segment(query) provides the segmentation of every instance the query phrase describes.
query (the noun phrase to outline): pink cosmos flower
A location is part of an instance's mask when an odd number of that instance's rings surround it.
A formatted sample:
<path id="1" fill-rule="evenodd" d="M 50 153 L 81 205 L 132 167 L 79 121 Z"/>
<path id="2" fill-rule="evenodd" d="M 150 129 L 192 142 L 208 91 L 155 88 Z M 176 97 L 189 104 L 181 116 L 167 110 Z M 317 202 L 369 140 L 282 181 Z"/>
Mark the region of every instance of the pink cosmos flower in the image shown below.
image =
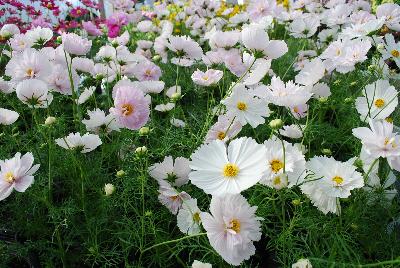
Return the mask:
<path id="1" fill-rule="evenodd" d="M 85 21 L 81 23 L 83 27 L 87 32 L 88 34 L 94 36 L 98 36 L 102 35 L 102 33 L 100 29 L 98 28 L 97 27 L 93 22 L 89 21 Z"/>
<path id="2" fill-rule="evenodd" d="M 70 11 L 70 15 L 75 18 L 81 17 L 82 16 L 88 13 L 88 10 L 86 9 L 84 9 L 80 7 L 76 7 L 74 8 Z"/>
<path id="3" fill-rule="evenodd" d="M 142 61 L 134 67 L 133 72 L 136 78 L 140 81 L 158 81 L 161 75 L 161 71 L 160 67 L 153 63 L 149 61 Z"/>
<path id="4" fill-rule="evenodd" d="M 38 170 L 40 166 L 39 164 L 32 166 L 34 159 L 32 153 L 27 153 L 21 157 L 21 153 L 16 153 L 13 158 L 4 160 L 0 160 L 0 201 L 5 199 L 11 194 L 14 189 L 19 192 L 23 192 L 33 183 L 34 179 L 33 174 Z"/>
<path id="5" fill-rule="evenodd" d="M 196 70 L 192 75 L 191 77 L 194 83 L 203 86 L 209 86 L 218 83 L 221 78 L 222 78 L 223 74 L 223 72 L 219 70 L 216 70 L 210 69 L 205 72 L 199 71 L 201 70 Z"/>
<path id="6" fill-rule="evenodd" d="M 129 23 L 127 15 L 125 12 L 115 12 L 111 17 L 107 19 L 106 23 L 108 30 L 108 37 L 113 38 L 117 37 L 119 34 L 120 28 L 125 25 Z"/>
<path id="7" fill-rule="evenodd" d="M 149 106 L 151 102 L 146 98 L 141 90 L 135 87 L 127 85 L 128 86 L 122 86 L 118 88 L 114 101 L 114 107 L 110 108 L 110 112 L 115 115 L 118 122 L 123 126 L 129 129 L 136 130 L 146 124 L 149 118 L 150 110 Z"/>
<path id="8" fill-rule="evenodd" d="M 78 35 L 74 33 L 63 33 L 62 36 L 62 44 L 64 48 L 65 51 L 71 54 L 78 55 L 84 55 L 88 53 L 92 45 L 92 41 L 89 40 Z"/>

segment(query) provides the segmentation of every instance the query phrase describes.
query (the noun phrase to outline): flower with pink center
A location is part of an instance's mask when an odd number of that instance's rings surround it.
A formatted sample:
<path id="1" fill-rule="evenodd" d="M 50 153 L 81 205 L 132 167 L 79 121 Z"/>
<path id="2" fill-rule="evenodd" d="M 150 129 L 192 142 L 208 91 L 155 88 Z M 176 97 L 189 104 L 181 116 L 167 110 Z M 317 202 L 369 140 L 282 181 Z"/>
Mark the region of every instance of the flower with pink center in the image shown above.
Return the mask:
<path id="1" fill-rule="evenodd" d="M 161 75 L 161 71 L 160 67 L 153 63 L 149 61 L 143 61 L 141 62 L 135 66 L 133 72 L 136 78 L 140 81 L 158 81 Z"/>
<path id="2" fill-rule="evenodd" d="M 34 159 L 32 153 L 27 153 L 21 157 L 21 153 L 16 153 L 13 158 L 4 160 L 0 160 L 0 201 L 5 199 L 12 193 L 13 189 L 19 192 L 23 192 L 33 183 L 34 179 L 33 174 L 38 170 L 40 166 L 39 164 L 32 166 Z"/>
<path id="3" fill-rule="evenodd" d="M 115 115 L 118 122 L 123 126 L 129 129 L 136 130 L 140 128 L 146 124 L 149 118 L 150 110 L 150 103 L 149 99 L 145 98 L 144 93 L 139 89 L 129 85 L 118 87 L 114 101 L 114 107 L 110 108 L 110 112 Z"/>

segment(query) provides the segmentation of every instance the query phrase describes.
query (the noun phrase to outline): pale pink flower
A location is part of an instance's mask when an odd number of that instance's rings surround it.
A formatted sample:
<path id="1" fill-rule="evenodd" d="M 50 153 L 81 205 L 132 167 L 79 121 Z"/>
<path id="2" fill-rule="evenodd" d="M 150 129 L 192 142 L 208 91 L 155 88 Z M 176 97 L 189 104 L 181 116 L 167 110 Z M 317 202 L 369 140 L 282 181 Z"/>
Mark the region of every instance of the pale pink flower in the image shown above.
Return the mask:
<path id="1" fill-rule="evenodd" d="M 34 182 L 34 178 L 33 174 L 38 170 L 40 166 L 39 164 L 32 166 L 34 159 L 32 153 L 27 153 L 21 157 L 21 153 L 16 153 L 13 158 L 4 160 L 0 160 L 0 201 L 5 199 L 11 194 L 14 189 L 19 192 L 25 192 L 28 187 Z"/>
<path id="2" fill-rule="evenodd" d="M 146 99 L 143 92 L 139 89 L 135 87 L 129 86 L 122 86 L 118 88 L 114 101 L 114 107 L 110 108 L 110 112 L 115 115 L 118 122 L 123 126 L 129 129 L 135 130 L 141 127 L 146 124 L 149 118 L 150 110 L 150 101 Z"/>
<path id="3" fill-rule="evenodd" d="M 181 207 L 182 207 L 183 201 L 189 200 L 191 199 L 190 195 L 185 192 L 179 192 L 170 185 L 169 183 L 164 180 L 160 181 L 158 181 L 160 185 L 160 187 L 158 191 L 159 193 L 158 200 L 159 198 L 160 203 L 167 207 L 170 212 L 175 215 L 176 215 Z"/>
<path id="4" fill-rule="evenodd" d="M 252 242 L 261 240 L 261 222 L 262 218 L 256 216 L 257 206 L 251 207 L 245 198 L 241 194 L 233 195 L 228 194 L 222 197 L 213 196 L 211 201 L 210 208 L 210 213 L 201 212 L 200 215 L 203 226 L 207 232 L 207 236 L 211 245 L 226 262 L 232 265 L 240 265 L 243 261 L 248 259 L 255 254 L 255 248 Z"/>
<path id="5" fill-rule="evenodd" d="M 84 55 L 88 53 L 92 45 L 92 41 L 82 37 L 74 33 L 63 33 L 61 37 L 62 37 L 62 45 L 65 51 L 68 53 L 75 55 Z"/>
<path id="6" fill-rule="evenodd" d="M 211 127 L 206 136 L 205 142 L 208 143 L 213 141 L 214 140 L 221 140 L 225 141 L 233 138 L 241 131 L 242 127 L 242 125 L 236 120 L 225 115 L 222 115 L 218 117 L 218 121 Z"/>
<path id="7" fill-rule="evenodd" d="M 217 84 L 222 77 L 223 76 L 223 72 L 219 70 L 210 69 L 205 72 L 199 71 L 201 70 L 196 70 L 192 75 L 191 77 L 194 83 L 198 85 L 205 86 L 209 86 L 215 84 Z"/>
<path id="8" fill-rule="evenodd" d="M 161 71 L 160 67 L 150 61 L 143 61 L 139 63 L 133 68 L 133 73 L 136 78 L 140 81 L 148 81 L 150 80 L 155 81 L 159 80 L 159 79 L 161 75 Z"/>

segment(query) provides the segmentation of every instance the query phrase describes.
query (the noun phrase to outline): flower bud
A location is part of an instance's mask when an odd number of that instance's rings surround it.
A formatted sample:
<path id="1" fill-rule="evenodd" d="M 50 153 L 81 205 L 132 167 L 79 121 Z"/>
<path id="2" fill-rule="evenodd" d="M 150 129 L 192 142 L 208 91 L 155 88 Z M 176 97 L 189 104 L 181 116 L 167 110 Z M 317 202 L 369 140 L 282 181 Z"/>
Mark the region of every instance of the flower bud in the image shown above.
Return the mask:
<path id="1" fill-rule="evenodd" d="M 325 155 L 332 155 L 332 153 L 330 149 L 326 148 L 322 149 L 321 152 Z"/>
<path id="2" fill-rule="evenodd" d="M 50 117 L 52 116 L 48 117 L 47 117 L 45 121 L 45 125 L 49 126 L 50 125 L 51 125 L 56 122 L 56 118 L 54 117 Z"/>
<path id="3" fill-rule="evenodd" d="M 149 127 L 143 127 L 139 129 L 139 135 L 141 136 L 145 136 L 149 134 L 150 132 L 150 131 Z"/>
<path id="4" fill-rule="evenodd" d="M 161 56 L 157 54 L 158 55 L 153 56 L 152 60 L 155 61 L 159 61 L 161 58 Z"/>
<path id="5" fill-rule="evenodd" d="M 353 98 L 349 97 L 347 98 L 345 98 L 344 102 L 347 103 L 352 103 L 353 102 Z"/>
<path id="6" fill-rule="evenodd" d="M 328 100 L 328 98 L 326 97 L 322 97 L 317 100 L 321 103 L 326 103 Z"/>
<path id="7" fill-rule="evenodd" d="M 124 177 L 126 174 L 124 170 L 119 170 L 118 172 L 117 170 L 116 176 L 119 178 Z"/>
<path id="8" fill-rule="evenodd" d="M 109 183 L 107 185 L 106 183 L 104 187 L 105 195 L 108 196 L 109 196 L 114 193 L 115 189 L 114 185 Z"/>
<path id="9" fill-rule="evenodd" d="M 145 146 L 140 147 L 136 148 L 135 153 L 139 155 L 139 156 L 144 155 L 147 153 L 147 147 Z"/>
<path id="10" fill-rule="evenodd" d="M 173 93 L 171 96 L 171 100 L 174 102 L 176 102 L 180 100 L 181 98 L 181 93 L 177 92 Z"/>
<path id="11" fill-rule="evenodd" d="M 269 122 L 269 126 L 273 129 L 278 129 L 282 127 L 283 126 L 283 122 L 282 120 L 278 118 L 279 119 L 274 119 Z"/>
<path id="12" fill-rule="evenodd" d="M 293 201 L 292 199 L 292 203 L 294 206 L 298 206 L 302 204 L 301 203 L 300 199 L 294 199 Z"/>

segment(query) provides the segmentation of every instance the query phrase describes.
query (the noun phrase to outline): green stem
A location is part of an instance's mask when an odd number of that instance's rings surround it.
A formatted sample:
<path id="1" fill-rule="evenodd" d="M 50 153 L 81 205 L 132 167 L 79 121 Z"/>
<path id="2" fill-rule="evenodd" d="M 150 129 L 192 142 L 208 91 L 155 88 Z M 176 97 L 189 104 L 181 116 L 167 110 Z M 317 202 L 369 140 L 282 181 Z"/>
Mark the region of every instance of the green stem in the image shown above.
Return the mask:
<path id="1" fill-rule="evenodd" d="M 156 244 L 145 249 L 141 251 L 141 254 L 145 253 L 145 252 L 157 247 L 160 246 L 164 245 L 178 242 L 195 237 L 206 235 L 208 233 L 198 233 L 200 234 L 196 234 L 188 236 L 183 237 L 178 239 L 166 241 L 161 243 Z"/>

